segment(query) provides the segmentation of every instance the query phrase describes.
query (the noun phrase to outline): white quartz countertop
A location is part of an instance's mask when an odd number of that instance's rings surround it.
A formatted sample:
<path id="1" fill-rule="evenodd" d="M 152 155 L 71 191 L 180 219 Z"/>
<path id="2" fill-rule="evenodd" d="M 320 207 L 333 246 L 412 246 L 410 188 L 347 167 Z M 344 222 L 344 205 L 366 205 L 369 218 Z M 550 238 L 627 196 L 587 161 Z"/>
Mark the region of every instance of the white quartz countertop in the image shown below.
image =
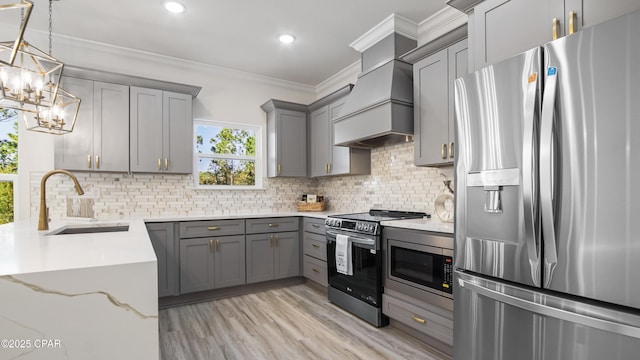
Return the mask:
<path id="1" fill-rule="evenodd" d="M 453 223 L 445 223 L 432 219 L 423 218 L 419 219 L 410 219 L 400 220 L 382 221 L 381 225 L 389 227 L 392 227 L 408 229 L 437 232 L 453 234 L 454 230 Z"/>
<path id="2" fill-rule="evenodd" d="M 153 222 L 163 222 L 186 221 L 211 220 L 238 219 L 264 218 L 275 217 L 306 217 L 319 218 L 323 219 L 329 216 L 337 214 L 343 214 L 347 212 L 321 211 L 323 212 L 288 212 L 266 213 L 259 214 L 251 213 L 241 213 L 243 212 L 229 214 L 215 215 L 201 215 L 179 216 L 170 216 L 150 217 L 144 218 L 144 222 L 152 223 Z"/>
<path id="3" fill-rule="evenodd" d="M 98 221 L 78 223 L 68 222 L 51 222 L 49 231 L 37 231 L 37 223 L 29 221 L 6 224 L 0 226 L 0 276 L 50 271 L 75 269 L 158 261 L 157 260 L 145 226 L 143 220 L 132 220 L 128 221 Z M 82 234 L 52 235 L 48 234 L 63 226 L 71 226 L 116 225 L 129 225 L 129 230 L 124 232 L 113 232 Z"/>

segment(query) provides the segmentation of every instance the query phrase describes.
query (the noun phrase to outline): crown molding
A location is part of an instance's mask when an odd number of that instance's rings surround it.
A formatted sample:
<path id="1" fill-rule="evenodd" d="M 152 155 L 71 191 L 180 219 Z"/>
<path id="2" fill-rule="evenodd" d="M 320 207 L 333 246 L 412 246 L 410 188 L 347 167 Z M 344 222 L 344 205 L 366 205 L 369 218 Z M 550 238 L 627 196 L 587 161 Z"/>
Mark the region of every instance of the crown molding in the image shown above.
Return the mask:
<path id="1" fill-rule="evenodd" d="M 449 6 L 445 6 L 443 9 L 418 24 L 418 46 L 421 46 L 430 42 L 464 25 L 468 22 L 468 18 L 467 14 L 461 12 Z"/>
<path id="2" fill-rule="evenodd" d="M 387 36 L 395 32 L 413 40 L 417 40 L 418 36 L 418 24 L 411 20 L 393 13 L 349 45 L 358 52 L 363 52 Z"/>
<path id="3" fill-rule="evenodd" d="M 328 95 L 348 84 L 354 84 L 361 72 L 361 61 L 357 59 L 357 61 L 341 70 L 316 86 L 316 100 Z"/>

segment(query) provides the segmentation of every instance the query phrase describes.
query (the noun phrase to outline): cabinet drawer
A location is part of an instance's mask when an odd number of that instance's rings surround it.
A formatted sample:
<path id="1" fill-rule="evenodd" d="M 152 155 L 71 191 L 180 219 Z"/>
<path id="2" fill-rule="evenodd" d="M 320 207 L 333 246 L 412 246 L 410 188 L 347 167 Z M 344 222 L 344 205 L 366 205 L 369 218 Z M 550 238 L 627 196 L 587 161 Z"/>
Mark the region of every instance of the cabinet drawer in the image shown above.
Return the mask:
<path id="1" fill-rule="evenodd" d="M 313 234 L 314 233 L 305 232 L 303 237 L 304 249 L 304 254 L 314 257 L 321 260 L 326 261 L 326 240 L 325 235 Z"/>
<path id="2" fill-rule="evenodd" d="M 196 221 L 180 222 L 179 235 L 180 238 L 190 238 L 215 236 L 236 235 L 244 234 L 244 230 L 245 220 L 241 219 L 233 219 L 231 220 L 216 220 Z"/>
<path id="3" fill-rule="evenodd" d="M 304 255 L 304 277 L 305 277 L 323 286 L 328 286 L 327 265 L 325 261 L 322 261 L 307 255 Z"/>
<path id="4" fill-rule="evenodd" d="M 400 322 L 412 328 L 443 342 L 449 345 L 453 345 L 453 321 L 429 311 L 383 293 L 383 313 L 391 318 Z"/>
<path id="5" fill-rule="evenodd" d="M 304 218 L 303 223 L 303 229 L 305 232 L 309 232 L 318 234 L 325 235 L 326 231 L 325 230 L 325 219 L 315 218 Z"/>
<path id="6" fill-rule="evenodd" d="M 246 233 L 249 234 L 261 233 L 280 232 L 299 231 L 299 217 L 284 217 L 282 218 L 272 218 L 250 219 L 246 219 Z"/>

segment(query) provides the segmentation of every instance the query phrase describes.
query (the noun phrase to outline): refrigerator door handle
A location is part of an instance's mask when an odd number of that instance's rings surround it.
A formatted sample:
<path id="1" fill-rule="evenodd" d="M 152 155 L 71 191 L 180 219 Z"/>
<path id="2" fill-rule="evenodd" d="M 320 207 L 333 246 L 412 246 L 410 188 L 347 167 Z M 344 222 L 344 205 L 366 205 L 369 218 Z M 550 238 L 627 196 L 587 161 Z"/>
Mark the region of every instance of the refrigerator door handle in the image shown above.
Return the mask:
<path id="1" fill-rule="evenodd" d="M 554 142 L 554 124 L 557 83 L 557 68 L 550 66 L 547 70 L 547 77 L 545 81 L 541 119 L 540 142 L 540 204 L 542 216 L 542 234 L 544 242 L 544 287 L 548 287 L 550 283 L 554 269 L 558 261 L 554 220 L 554 175 L 555 153 Z"/>
<path id="2" fill-rule="evenodd" d="M 534 72 L 529 76 L 526 94 L 524 124 L 523 152 L 522 153 L 522 189 L 524 212 L 524 226 L 527 250 L 533 283 L 538 287 L 540 284 L 540 251 L 538 229 L 537 189 L 536 187 L 538 174 L 537 171 L 537 132 L 536 119 L 538 103 L 538 73 Z"/>
<path id="3" fill-rule="evenodd" d="M 508 293 L 486 287 L 473 281 L 470 281 L 459 275 L 457 279 L 459 286 L 467 289 L 472 292 L 489 298 L 498 302 L 510 305 L 543 316 L 563 320 L 588 327 L 623 335 L 640 339 L 640 327 L 638 327 L 593 316 L 588 316 L 569 310 L 562 309 L 557 307 L 543 304 L 545 294 L 540 298 L 535 298 L 538 302 L 531 301 Z"/>

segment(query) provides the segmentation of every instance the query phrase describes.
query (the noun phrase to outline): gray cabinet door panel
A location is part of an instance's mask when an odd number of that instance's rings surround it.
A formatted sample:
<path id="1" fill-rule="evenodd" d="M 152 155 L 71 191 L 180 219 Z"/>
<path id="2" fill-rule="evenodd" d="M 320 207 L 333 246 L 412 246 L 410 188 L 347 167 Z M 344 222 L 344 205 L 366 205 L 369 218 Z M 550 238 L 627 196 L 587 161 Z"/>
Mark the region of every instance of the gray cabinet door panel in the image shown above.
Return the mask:
<path id="1" fill-rule="evenodd" d="M 552 31 L 553 19 L 556 18 L 561 22 L 559 28 L 559 37 L 564 35 L 564 26 L 563 1 L 555 0 L 542 0 L 538 1 L 522 0 L 488 0 L 479 4 L 474 8 L 473 17 L 474 28 L 470 30 L 474 32 L 474 46 L 473 50 L 474 62 L 474 70 L 503 60 L 552 40 Z"/>
<path id="2" fill-rule="evenodd" d="M 449 152 L 449 159 L 452 160 L 455 158 L 455 146 L 454 142 L 455 138 L 454 126 L 455 122 L 454 116 L 455 112 L 454 108 L 455 104 L 455 91 L 454 80 L 468 73 L 468 47 L 467 40 L 463 40 L 451 46 L 448 50 L 448 119 L 449 123 L 448 132 L 448 139 L 450 146 L 448 150 Z"/>
<path id="3" fill-rule="evenodd" d="M 165 296 L 178 295 L 179 291 L 178 286 L 179 262 L 178 253 L 178 241 L 175 236 L 175 228 L 174 223 L 150 223 L 146 225 L 149 236 L 157 258 L 158 270 L 158 296 L 161 297 Z"/>
<path id="4" fill-rule="evenodd" d="M 180 291 L 182 294 L 192 292 L 213 289 L 215 284 L 214 277 L 214 257 L 213 246 L 209 238 L 195 239 L 180 239 Z"/>
<path id="5" fill-rule="evenodd" d="M 189 94 L 183 94 L 164 91 L 163 94 L 163 156 L 163 161 L 166 161 L 167 166 L 163 171 L 171 173 L 191 173 L 193 166 L 193 127 L 192 104 L 192 96 Z"/>
<path id="6" fill-rule="evenodd" d="M 284 217 L 282 218 L 270 218 L 248 219 L 246 221 L 246 233 L 249 234 L 261 233 L 278 232 L 295 231 L 299 231 L 299 217 Z"/>
<path id="7" fill-rule="evenodd" d="M 214 288 L 220 288 L 244 284 L 246 283 L 245 262 L 245 239 L 244 235 L 231 236 L 219 237 L 214 238 L 215 254 L 214 259 L 215 275 Z"/>
<path id="8" fill-rule="evenodd" d="M 243 219 L 233 219 L 229 220 L 214 220 L 192 221 L 186 221 L 180 222 L 180 228 L 179 233 L 181 238 L 209 237 L 244 234 L 245 220 Z"/>
<path id="9" fill-rule="evenodd" d="M 575 31 L 579 31 L 583 27 L 590 27 L 606 21 L 631 12 L 640 9 L 640 1 L 636 0 L 619 0 L 613 1 L 591 0 L 565 0 L 565 20 L 569 16 L 569 12 L 573 11 L 576 12 L 575 22 L 576 26 Z"/>
<path id="10" fill-rule="evenodd" d="M 345 97 L 329 105 L 329 111 L 330 119 L 328 124 L 330 137 L 329 136 L 330 160 L 330 175 L 349 174 L 351 171 L 351 153 L 354 151 L 363 151 L 341 146 L 334 146 L 334 122 L 339 116 L 340 112 L 346 101 L 346 97 Z"/>
<path id="11" fill-rule="evenodd" d="M 448 117 L 448 98 L 449 94 L 447 69 L 448 63 L 447 49 L 444 49 L 422 60 L 414 65 L 414 110 L 415 114 L 414 125 L 415 144 L 414 159 L 416 165 L 426 165 L 448 162 L 448 153 L 446 149 L 448 141 L 449 122 Z"/>
<path id="12" fill-rule="evenodd" d="M 131 171 L 148 172 L 160 172 L 162 163 L 163 133 L 162 95 L 162 91 L 153 89 L 135 87 L 131 87 L 130 92 L 130 102 L 131 160 Z"/>
<path id="13" fill-rule="evenodd" d="M 300 249 L 299 232 L 288 232 L 284 233 L 278 233 L 274 234 L 275 238 L 274 275 L 274 279 L 278 279 L 297 276 L 301 276 L 300 267 Z"/>
<path id="14" fill-rule="evenodd" d="M 93 169 L 100 171 L 129 172 L 129 86 L 106 83 L 94 81 L 94 160 L 96 164 Z"/>
<path id="15" fill-rule="evenodd" d="M 307 177 L 306 152 L 306 113 L 296 111 L 276 109 L 277 135 L 276 139 L 277 145 L 277 156 L 278 162 L 276 171 L 278 176 L 303 177 Z"/>
<path id="16" fill-rule="evenodd" d="M 310 114 L 309 151 L 310 149 L 310 177 L 326 176 L 328 171 L 328 165 L 330 161 L 330 152 L 329 148 L 330 144 L 329 123 L 329 106 L 324 106 Z"/>
<path id="17" fill-rule="evenodd" d="M 55 168 L 74 170 L 82 170 L 87 171 L 92 169 L 93 165 L 93 141 L 94 125 L 93 116 L 94 112 L 93 93 L 93 81 L 89 80 L 66 77 L 62 77 L 62 85 L 64 89 L 80 97 L 81 101 L 79 111 L 74 129 L 72 133 L 55 137 Z"/>
<path id="18" fill-rule="evenodd" d="M 304 254 L 309 255 L 316 258 L 321 260 L 326 261 L 326 239 L 325 235 L 316 234 L 312 233 L 304 232 L 303 237 L 303 244 Z"/>
<path id="19" fill-rule="evenodd" d="M 274 279 L 274 243 L 272 234 L 258 234 L 254 235 L 246 235 L 246 279 L 248 284 L 257 282 L 266 281 Z"/>

